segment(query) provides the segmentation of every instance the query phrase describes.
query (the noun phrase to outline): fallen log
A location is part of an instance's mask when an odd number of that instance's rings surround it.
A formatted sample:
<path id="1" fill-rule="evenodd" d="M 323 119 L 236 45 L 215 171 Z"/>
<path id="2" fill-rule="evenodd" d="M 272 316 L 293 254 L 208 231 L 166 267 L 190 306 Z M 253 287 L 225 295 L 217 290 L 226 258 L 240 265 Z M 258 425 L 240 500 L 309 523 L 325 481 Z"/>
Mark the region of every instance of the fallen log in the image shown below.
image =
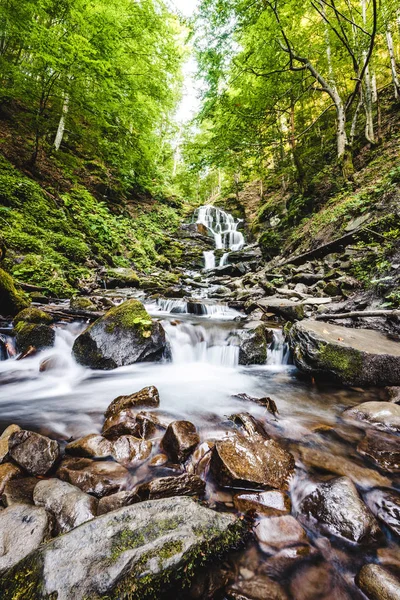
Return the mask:
<path id="1" fill-rule="evenodd" d="M 80 309 L 76 309 L 63 307 L 57 307 L 45 305 L 40 309 L 49 314 L 55 319 L 66 320 L 70 321 L 77 320 L 86 320 L 93 321 L 105 315 L 105 311 L 89 311 Z"/>
<path id="2" fill-rule="evenodd" d="M 379 317 L 400 317 L 400 310 L 371 310 L 367 311 L 355 311 L 344 313 L 327 313 L 315 316 L 316 320 L 328 320 L 335 319 L 356 318 Z"/>

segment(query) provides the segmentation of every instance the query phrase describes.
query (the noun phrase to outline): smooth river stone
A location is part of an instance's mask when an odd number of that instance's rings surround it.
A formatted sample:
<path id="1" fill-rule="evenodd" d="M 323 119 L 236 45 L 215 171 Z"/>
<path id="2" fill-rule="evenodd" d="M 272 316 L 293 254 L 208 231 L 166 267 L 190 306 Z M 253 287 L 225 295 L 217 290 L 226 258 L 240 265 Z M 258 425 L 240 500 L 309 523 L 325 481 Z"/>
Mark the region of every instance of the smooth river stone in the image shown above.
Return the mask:
<path id="1" fill-rule="evenodd" d="M 380 433 L 375 431 L 369 430 L 364 438 L 358 445 L 357 449 L 360 454 L 369 458 L 382 470 L 392 473 L 396 473 L 400 472 L 400 438 L 396 436 Z"/>
<path id="2" fill-rule="evenodd" d="M 31 431 L 25 430 L 13 432 L 9 439 L 9 454 L 14 461 L 27 471 L 30 475 L 44 475 L 51 470 L 59 458 L 60 454 L 60 450 L 58 442 L 47 437 Z"/>
<path id="3" fill-rule="evenodd" d="M 286 516 L 264 518 L 255 526 L 255 534 L 261 549 L 265 552 L 271 554 L 283 548 L 297 545 L 308 541 L 306 532 L 297 520 L 292 515 L 284 515 Z"/>
<path id="4" fill-rule="evenodd" d="M 36 486 L 33 495 L 33 499 L 36 506 L 41 506 L 47 510 L 55 519 L 59 533 L 65 533 L 87 521 L 92 519 L 96 516 L 98 500 L 95 498 L 83 492 L 78 488 L 66 482 L 54 478 L 40 481 Z"/>
<path id="5" fill-rule="evenodd" d="M 225 487 L 249 487 L 253 486 L 271 487 L 284 490 L 289 488 L 289 481 L 294 472 L 295 461 L 292 455 L 282 447 L 279 443 L 272 439 L 266 440 L 260 436 L 245 436 L 235 432 L 231 437 L 217 441 L 213 450 L 210 466 L 212 473 L 219 484 Z"/>
<path id="6" fill-rule="evenodd" d="M 200 438 L 194 425 L 188 421 L 181 420 L 170 423 L 162 440 L 162 447 L 171 460 L 180 463 L 184 463 L 200 442 Z"/>
<path id="7" fill-rule="evenodd" d="M 234 504 L 236 509 L 241 512 L 254 512 L 260 515 L 271 516 L 278 516 L 290 513 L 291 507 L 291 502 L 289 496 L 282 492 L 277 490 L 271 490 L 260 493 L 255 493 L 239 494 L 234 496 Z"/>
<path id="8" fill-rule="evenodd" d="M 24 558 L 32 551 L 39 547 L 40 544 L 51 537 L 52 525 L 52 520 L 50 516 L 44 509 L 33 506 L 28 506 L 24 504 L 15 504 L 0 512 L 0 573 L 2 574 L 15 565 Z M 1 594 L 2 600 L 5 597 Z"/>
<path id="9" fill-rule="evenodd" d="M 90 459 L 70 457 L 64 459 L 57 471 L 57 477 L 79 488 L 84 492 L 93 494 L 99 498 L 125 489 L 129 479 L 129 471 L 123 466 L 111 461 L 94 461 Z"/>
<path id="10" fill-rule="evenodd" d="M 374 564 L 367 564 L 362 567 L 356 578 L 357 585 L 362 590 L 369 600 L 399 600 L 400 596 L 400 577 L 394 574 L 389 568 Z"/>
<path id="11" fill-rule="evenodd" d="M 315 490 L 305 497 L 299 505 L 300 519 L 310 526 L 325 534 L 332 535 L 350 542 L 365 545 L 374 545 L 382 539 L 382 533 L 375 518 L 362 501 L 352 481 L 346 477 L 340 477 L 318 485 Z"/>
<path id="12" fill-rule="evenodd" d="M 148 386 L 130 395 L 123 395 L 114 399 L 108 407 L 105 413 L 105 417 L 107 418 L 119 413 L 123 410 L 141 407 L 150 408 L 157 408 L 160 403 L 159 392 L 155 386 Z"/>
<path id="13" fill-rule="evenodd" d="M 354 420 L 364 424 L 364 426 L 371 426 L 377 429 L 384 431 L 396 433 L 400 433 L 400 405 L 389 402 L 382 402 L 372 401 L 370 402 L 366 402 L 344 411 L 343 416 L 344 418 Z"/>
<path id="14" fill-rule="evenodd" d="M 193 565 L 218 557 L 241 541 L 247 528 L 241 520 L 230 514 L 222 514 L 201 506 L 190 498 L 170 498 L 163 500 L 147 501 L 106 514 L 84 524 L 42 546 L 14 568 L 0 582 L 0 595 L 2 600 L 13 600 L 24 597 L 28 589 L 31 598 L 42 600 L 53 598 L 60 600 L 82 600 L 90 598 L 139 599 L 161 598 L 161 592 L 171 598 L 176 597 L 170 589 L 176 584 L 178 591 L 182 590 L 182 578 L 189 583 L 195 572 Z"/>
<path id="15" fill-rule="evenodd" d="M 102 429 L 102 434 L 109 439 L 115 439 L 123 435 L 132 435 L 135 437 L 145 439 L 152 439 L 161 435 L 165 428 L 160 422 L 157 416 L 152 413 L 143 411 L 138 413 L 131 409 L 127 409 L 115 415 L 113 415 L 106 419 Z"/>
<path id="16" fill-rule="evenodd" d="M 83 438 L 77 440 L 68 444 L 65 449 L 67 454 L 89 458 L 99 459 L 111 457 L 117 462 L 127 467 L 135 466 L 140 462 L 146 459 L 150 455 L 152 448 L 152 443 L 146 440 L 140 439 L 130 435 L 125 435 L 121 436 L 115 440 L 109 440 L 102 436 L 97 434 L 91 434 Z"/>

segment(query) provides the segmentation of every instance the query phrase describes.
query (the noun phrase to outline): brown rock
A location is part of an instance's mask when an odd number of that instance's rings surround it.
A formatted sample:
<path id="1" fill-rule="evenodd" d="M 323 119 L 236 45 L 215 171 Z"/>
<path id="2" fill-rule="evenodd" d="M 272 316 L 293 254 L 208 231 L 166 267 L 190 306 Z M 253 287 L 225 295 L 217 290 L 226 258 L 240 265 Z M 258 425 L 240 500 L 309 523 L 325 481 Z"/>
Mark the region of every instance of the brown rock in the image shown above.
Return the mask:
<path id="1" fill-rule="evenodd" d="M 156 455 L 149 461 L 149 466 L 154 467 L 162 466 L 166 464 L 168 462 L 168 458 L 167 455 L 161 453 Z"/>
<path id="2" fill-rule="evenodd" d="M 391 402 L 369 401 L 345 410 L 343 414 L 344 418 L 358 421 L 365 426 L 368 425 L 380 430 L 389 432 L 398 433 L 400 432 L 400 405 Z"/>
<path id="3" fill-rule="evenodd" d="M 11 435 L 15 432 L 22 430 L 18 425 L 12 424 L 6 428 L 3 432 L 0 437 L 0 463 L 6 462 L 9 457 L 8 453 L 9 449 L 9 439 Z"/>
<path id="4" fill-rule="evenodd" d="M 400 596 L 400 577 L 387 567 L 385 567 L 375 564 L 366 564 L 361 569 L 356 578 L 356 582 L 360 589 L 362 590 L 369 600 L 399 600 Z"/>
<path id="5" fill-rule="evenodd" d="M 16 504 L 22 504 L 33 505 L 33 492 L 35 487 L 40 480 L 34 477 L 24 477 L 26 478 L 11 479 L 5 486 L 3 496 L 3 500 L 7 507 Z"/>
<path id="6" fill-rule="evenodd" d="M 146 459 L 150 455 L 152 448 L 152 442 L 136 438 L 130 435 L 124 435 L 115 440 L 111 441 L 100 435 L 92 434 L 66 445 L 66 452 L 71 455 L 99 459 L 111 457 L 117 462 L 126 466 L 131 466 Z"/>
<path id="7" fill-rule="evenodd" d="M 299 507 L 302 519 L 312 526 L 326 534 L 335 536 L 352 543 L 371 545 L 379 541 L 382 535 L 377 522 L 360 498 L 356 488 L 350 479 L 346 477 L 341 477 L 319 484 L 316 489 L 304 498 Z"/>
<path id="8" fill-rule="evenodd" d="M 205 441 L 197 446 L 197 447 L 191 456 L 186 466 L 186 471 L 191 474 L 195 474 L 201 476 L 205 474 L 207 470 L 211 460 L 211 451 L 215 444 L 211 441 Z"/>
<path id="9" fill-rule="evenodd" d="M 5 463 L 0 465 L 0 494 L 3 494 L 5 489 L 6 484 L 10 481 L 17 478 L 23 477 L 24 473 L 19 467 L 13 464 L 9 463 Z"/>
<path id="10" fill-rule="evenodd" d="M 349 477 L 355 484 L 362 487 L 381 486 L 391 485 L 391 480 L 372 469 L 365 468 L 344 457 L 304 446 L 299 446 L 299 453 L 301 460 L 306 466 L 312 467 L 335 474 Z"/>
<path id="11" fill-rule="evenodd" d="M 288 600 L 288 596 L 283 587 L 276 582 L 270 579 L 266 576 L 259 575 L 247 581 L 239 581 L 226 590 L 226 597 L 231 600 Z"/>
<path id="12" fill-rule="evenodd" d="M 142 501 L 142 498 L 136 493 L 135 488 L 130 491 L 123 491 L 119 492 L 100 498 L 98 506 L 98 510 L 97 514 L 100 515 L 116 510 L 125 506 L 129 506 Z"/>
<path id="13" fill-rule="evenodd" d="M 112 442 L 100 435 L 96 434 L 91 434 L 65 445 L 65 452 L 69 455 L 90 458 L 106 458 L 112 456 L 113 445 Z"/>
<path id="14" fill-rule="evenodd" d="M 290 587 L 291 596 L 293 600 L 362 600 L 354 593 L 354 589 L 349 589 L 341 575 L 328 564 L 325 562 L 315 565 L 306 563 L 298 568 L 291 580 Z"/>
<path id="15" fill-rule="evenodd" d="M 195 427 L 190 421 L 173 421 L 169 425 L 165 434 L 162 440 L 162 447 L 171 460 L 181 463 L 185 462 L 186 460 L 194 450 L 199 443 L 200 439 Z"/>
<path id="16" fill-rule="evenodd" d="M 132 435 L 135 437 L 145 439 L 152 439 L 159 436 L 165 428 L 160 422 L 157 416 L 151 413 L 145 412 L 141 412 L 137 413 L 130 409 L 128 409 L 108 418 L 105 422 L 103 426 L 102 432 L 104 436 L 110 439 L 114 439 L 124 435 Z"/>
<path id="17" fill-rule="evenodd" d="M 400 472 L 400 441 L 398 437 L 369 430 L 364 438 L 358 445 L 357 449 L 359 453 L 369 458 L 382 470 L 392 473 L 396 473 Z"/>
<path id="18" fill-rule="evenodd" d="M 307 536 L 305 531 L 295 518 L 289 515 L 284 516 L 264 518 L 259 522 L 255 529 L 255 534 L 262 550 L 267 553 L 271 554 L 280 549 L 300 544 L 307 542 Z"/>
<path id="19" fill-rule="evenodd" d="M 158 391 L 155 386 L 148 386 L 137 392 L 130 395 L 125 395 L 117 397 L 108 407 L 105 413 L 105 417 L 108 418 L 117 414 L 124 410 L 138 408 L 138 407 L 155 408 L 159 407 L 160 400 Z"/>
<path id="20" fill-rule="evenodd" d="M 205 491 L 205 483 L 199 476 L 184 474 L 178 476 L 164 477 L 162 478 L 154 479 L 149 482 L 138 485 L 135 489 L 136 492 L 143 500 L 164 498 L 176 496 L 202 496 Z"/>
<path id="21" fill-rule="evenodd" d="M 25 430 L 13 432 L 9 439 L 9 453 L 12 459 L 28 472 L 32 475 L 45 475 L 56 463 L 60 455 L 60 451 L 58 442 L 49 438 L 33 432 Z"/>
<path id="22" fill-rule="evenodd" d="M 381 521 L 387 525 L 394 533 L 400 536 L 400 494 L 394 490 L 382 489 L 373 489 L 365 496 L 365 500 L 372 513 Z"/>
<path id="23" fill-rule="evenodd" d="M 275 554 L 267 558 L 267 560 L 263 561 L 260 567 L 260 571 L 273 579 L 281 580 L 287 571 L 292 569 L 296 566 L 305 561 L 314 559 L 319 555 L 319 551 L 309 544 L 301 544 L 284 548 Z"/>
<path id="24" fill-rule="evenodd" d="M 239 494 L 234 497 L 234 504 L 237 510 L 244 513 L 249 512 L 253 512 L 260 515 L 271 516 L 280 516 L 291 512 L 291 502 L 289 496 L 282 492 L 277 490 L 271 490 L 260 493 L 253 493 Z"/>
<path id="25" fill-rule="evenodd" d="M 259 436 L 244 436 L 236 432 L 233 436 L 216 442 L 212 455 L 210 467 L 213 474 L 220 485 L 241 487 L 256 486 L 267 486 L 280 489 L 288 489 L 290 477 L 294 474 L 294 457 L 273 439 L 267 440 Z"/>
<path id="26" fill-rule="evenodd" d="M 259 435 L 267 439 L 271 438 L 270 437 L 261 422 L 256 419 L 249 413 L 242 412 L 242 413 L 233 414 L 228 419 L 242 428 L 244 432 L 251 436 L 254 435 Z"/>
<path id="27" fill-rule="evenodd" d="M 95 461 L 85 458 L 77 458 L 71 457 L 63 460 L 57 472 L 57 477 L 62 480 L 66 481 L 79 488 L 84 492 L 93 494 L 98 497 L 105 496 L 122 490 L 126 487 L 130 473 L 123 466 L 111 461 Z"/>

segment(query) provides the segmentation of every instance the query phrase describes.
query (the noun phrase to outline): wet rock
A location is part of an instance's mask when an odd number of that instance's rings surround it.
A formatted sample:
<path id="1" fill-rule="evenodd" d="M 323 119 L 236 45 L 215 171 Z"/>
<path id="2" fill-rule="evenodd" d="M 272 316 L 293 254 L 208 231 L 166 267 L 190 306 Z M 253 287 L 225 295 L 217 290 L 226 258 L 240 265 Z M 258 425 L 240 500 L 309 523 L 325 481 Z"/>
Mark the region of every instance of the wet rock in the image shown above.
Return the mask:
<path id="1" fill-rule="evenodd" d="M 22 504 L 33 505 L 33 493 L 35 487 L 40 480 L 34 477 L 24 477 L 10 480 L 5 486 L 2 498 L 6 506 L 11 506 L 17 504 Z"/>
<path id="2" fill-rule="evenodd" d="M 110 457 L 112 456 L 113 448 L 112 442 L 100 435 L 96 434 L 91 434 L 74 441 L 67 444 L 65 448 L 65 453 L 75 456 L 100 459 Z"/>
<path id="3" fill-rule="evenodd" d="M 284 516 L 264 518 L 259 522 L 255 528 L 255 533 L 261 549 L 265 552 L 271 554 L 280 549 L 296 545 L 307 542 L 307 535 L 303 528 L 293 516 L 285 515 Z"/>
<path id="4" fill-rule="evenodd" d="M 217 441 L 213 450 L 210 466 L 212 473 L 220 485 L 225 486 L 245 487 L 252 486 L 267 486 L 280 489 L 288 489 L 289 480 L 294 472 L 294 457 L 273 439 L 266 440 L 259 436 L 244 436 L 236 432 L 232 437 Z"/>
<path id="5" fill-rule="evenodd" d="M 85 458 L 75 458 L 71 457 L 63 460 L 57 472 L 57 477 L 79 488 L 84 492 L 93 494 L 98 497 L 100 497 L 114 493 L 124 489 L 127 484 L 129 473 L 123 466 L 111 461 L 95 461 Z"/>
<path id="6" fill-rule="evenodd" d="M 25 354 L 31 347 L 40 350 L 53 346 L 55 339 L 55 331 L 50 326 L 46 325 L 20 322 L 15 329 L 16 333 L 16 345 L 19 353 Z"/>
<path id="7" fill-rule="evenodd" d="M 226 590 L 226 597 L 231 600 L 288 600 L 289 598 L 283 587 L 274 581 L 265 576 L 259 575 L 247 581 L 241 581 L 237 582 Z"/>
<path id="8" fill-rule="evenodd" d="M 190 475 L 185 473 L 175 477 L 166 477 L 152 480 L 136 487 L 135 492 L 143 499 L 156 499 L 177 496 L 202 496 L 205 491 L 205 483 L 201 478 L 196 475 Z"/>
<path id="9" fill-rule="evenodd" d="M 237 413 L 227 418 L 237 425 L 239 425 L 244 431 L 244 432 L 251 436 L 254 435 L 259 435 L 263 437 L 268 439 L 270 436 L 266 431 L 262 423 L 254 418 L 250 413 Z"/>
<path id="10" fill-rule="evenodd" d="M 9 454 L 14 461 L 32 475 L 45 475 L 55 464 L 59 458 L 60 454 L 60 450 L 58 442 L 40 434 L 26 430 L 13 432 L 9 439 Z"/>
<path id="11" fill-rule="evenodd" d="M 380 486 L 391 485 L 391 480 L 384 476 L 374 470 L 363 467 L 358 465 L 354 462 L 344 457 L 304 446 L 300 446 L 298 450 L 301 461 L 307 466 L 316 468 L 326 472 L 349 477 L 355 484 L 365 488 L 373 486 Z"/>
<path id="12" fill-rule="evenodd" d="M 243 365 L 258 364 L 265 364 L 267 359 L 267 351 L 268 343 L 265 326 L 260 324 L 253 329 L 244 329 L 238 332 L 237 335 L 239 339 L 239 364 Z"/>
<path id="13" fill-rule="evenodd" d="M 78 297 L 76 297 L 70 300 L 70 308 L 75 310 L 86 311 L 96 311 L 98 307 L 96 305 L 90 298 L 82 296 Z"/>
<path id="14" fill-rule="evenodd" d="M 13 464 L 9 463 L 5 463 L 0 465 L 0 494 L 3 494 L 6 484 L 10 481 L 17 478 L 23 477 L 24 473 L 19 467 Z"/>
<path id="15" fill-rule="evenodd" d="M 99 517 L 42 546 L 26 560 L 20 563 L 0 581 L 1 600 L 10 600 L 21 596 L 29 588 L 31 596 L 38 600 L 53 597 L 65 600 L 79 600 L 104 597 L 142 599 L 159 597 L 162 591 L 165 595 L 174 584 L 182 588 L 182 576 L 187 583 L 193 576 L 197 564 L 225 552 L 241 540 L 244 532 L 244 524 L 231 515 L 217 513 L 201 506 L 189 498 L 176 498 L 156 501 L 148 501 L 121 509 Z"/>
<path id="16" fill-rule="evenodd" d="M 105 417 L 108 418 L 119 413 L 124 410 L 138 408 L 157 408 L 160 403 L 159 393 L 155 386 L 148 386 L 137 392 L 130 395 L 119 396 L 109 405 L 105 413 Z"/>
<path id="17" fill-rule="evenodd" d="M 328 377 L 344 385 L 369 386 L 399 385 L 400 381 L 400 347 L 398 343 L 389 339 L 383 334 L 374 330 L 348 328 L 309 319 L 293 325 L 289 333 L 289 339 L 294 355 L 294 360 L 297 367 L 307 373 Z"/>
<path id="18" fill-rule="evenodd" d="M 9 439 L 12 434 L 17 431 L 19 431 L 22 429 L 18 425 L 12 424 L 6 428 L 3 432 L 0 437 L 0 464 L 8 460 L 9 443 Z"/>
<path id="19" fill-rule="evenodd" d="M 326 534 L 335 536 L 350 542 L 365 545 L 374 544 L 381 539 L 381 532 L 375 519 L 360 498 L 354 485 L 348 477 L 341 477 L 319 484 L 316 489 L 303 499 L 299 508 L 302 520 Z"/>
<path id="20" fill-rule="evenodd" d="M 102 317 L 89 326 L 76 340 L 73 347 L 73 353 L 76 359 L 81 364 L 93 368 L 106 370 L 139 362 L 160 360 L 166 347 L 166 339 L 164 329 L 158 321 L 153 321 L 139 300 L 131 299 L 111 309 Z"/>
<path id="21" fill-rule="evenodd" d="M 131 467 L 145 460 L 150 456 L 152 449 L 152 442 L 144 439 L 140 439 L 130 435 L 126 435 L 120 437 L 113 442 L 112 457 L 119 463 L 127 467 Z"/>
<path id="22" fill-rule="evenodd" d="M 57 525 L 57 531 L 60 533 L 65 533 L 81 524 L 94 518 L 97 513 L 97 499 L 83 492 L 78 488 L 66 482 L 56 479 L 42 480 L 37 484 L 34 490 L 33 498 L 35 505 L 45 508 L 48 513 L 52 514 Z"/>
<path id="23" fill-rule="evenodd" d="M 369 458 L 382 470 L 392 473 L 396 473 L 400 472 L 400 441 L 398 437 L 387 435 L 369 430 L 363 440 L 358 444 L 357 449 L 360 454 Z"/>
<path id="24" fill-rule="evenodd" d="M 354 588 L 349 589 L 341 575 L 333 567 L 323 562 L 318 564 L 305 564 L 296 569 L 295 573 L 290 582 L 290 591 L 292 600 L 362 600 Z"/>
<path id="25" fill-rule="evenodd" d="M 208 469 L 210 463 L 211 457 L 211 451 L 214 446 L 214 442 L 210 441 L 205 441 L 198 446 L 193 453 L 188 461 L 186 465 L 186 471 L 190 474 L 195 474 L 201 476 L 205 475 Z"/>
<path id="26" fill-rule="evenodd" d="M 241 512 L 253 512 L 259 515 L 272 516 L 280 516 L 291 512 L 291 502 L 288 495 L 278 490 L 270 490 L 262 493 L 253 493 L 239 494 L 234 497 L 234 504 L 236 509 Z"/>
<path id="27" fill-rule="evenodd" d="M 165 428 L 160 422 L 157 416 L 152 413 L 146 412 L 141 412 L 137 413 L 130 409 L 128 409 L 106 419 L 102 429 L 102 433 L 106 438 L 114 439 L 124 435 L 132 435 L 137 438 L 148 439 L 152 439 L 159 436 L 164 432 Z"/>
<path id="28" fill-rule="evenodd" d="M 400 405 L 389 402 L 380 402 L 373 401 L 369 402 L 366 402 L 344 411 L 343 418 L 355 420 L 383 431 L 398 433 L 400 432 Z"/>
<path id="29" fill-rule="evenodd" d="M 22 310 L 14 317 L 13 321 L 15 326 L 19 323 L 43 324 L 48 325 L 52 323 L 53 321 L 52 317 L 47 313 L 40 309 L 35 307 L 30 307 Z"/>
<path id="30" fill-rule="evenodd" d="M 162 447 L 171 460 L 181 463 L 185 462 L 190 455 L 199 443 L 200 439 L 195 427 L 190 421 L 174 421 L 170 423 L 162 440 Z"/>
<path id="31" fill-rule="evenodd" d="M 284 548 L 263 561 L 260 567 L 260 571 L 261 571 L 273 579 L 281 580 L 285 575 L 287 571 L 291 570 L 303 562 L 313 560 L 319 556 L 319 551 L 309 544 L 303 543 Z"/>
<path id="32" fill-rule="evenodd" d="M 117 492 L 99 499 L 97 514 L 100 515 L 105 514 L 112 511 L 118 510 L 126 506 L 130 506 L 139 502 L 143 500 L 136 492 L 136 488 L 132 488 L 134 490 Z"/>
<path id="33" fill-rule="evenodd" d="M 15 504 L 0 512 L 0 546 L 1 550 L 0 563 L 0 573 L 2 574 L 22 560 L 31 552 L 37 549 L 42 542 L 50 538 L 52 527 L 52 522 L 51 518 L 44 509 L 32 506 L 28 506 L 23 504 Z M 2 599 L 6 596 L 1 594 Z"/>
<path id="34" fill-rule="evenodd" d="M 156 455 L 149 461 L 149 466 L 153 467 L 157 467 L 165 465 L 168 461 L 169 460 L 167 455 L 161 453 Z"/>
<path id="35" fill-rule="evenodd" d="M 365 496 L 365 500 L 372 513 L 381 521 L 386 525 L 396 534 L 400 537 L 400 494 L 394 490 L 374 489 Z"/>
<path id="36" fill-rule="evenodd" d="M 362 590 L 369 600 L 398 600 L 400 597 L 400 577 L 387 567 L 385 567 L 375 564 L 366 564 L 361 569 L 356 578 L 356 582 L 360 589 Z"/>
<path id="37" fill-rule="evenodd" d="M 187 597 L 191 600 L 213 600 L 220 597 L 223 590 L 234 578 L 232 571 L 227 564 L 217 564 L 215 565 L 208 565 L 198 570 L 190 588 L 187 592 Z"/>
<path id="38" fill-rule="evenodd" d="M 58 371 L 64 371 L 68 366 L 68 362 L 64 357 L 57 355 L 49 357 L 42 361 L 39 366 L 39 372 Z"/>

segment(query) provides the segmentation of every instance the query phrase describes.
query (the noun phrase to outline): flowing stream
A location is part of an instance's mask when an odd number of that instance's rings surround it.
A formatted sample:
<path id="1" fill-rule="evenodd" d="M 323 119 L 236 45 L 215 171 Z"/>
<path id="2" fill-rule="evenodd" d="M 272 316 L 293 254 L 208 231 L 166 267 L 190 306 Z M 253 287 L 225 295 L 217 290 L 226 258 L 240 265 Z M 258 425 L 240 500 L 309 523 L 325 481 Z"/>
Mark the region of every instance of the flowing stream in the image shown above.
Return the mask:
<path id="1" fill-rule="evenodd" d="M 2 334 L 8 349 L 8 359 L 0 361 L 0 391 L 1 423 L 4 427 L 14 422 L 61 440 L 101 431 L 104 410 L 115 397 L 135 392 L 145 386 L 154 385 L 159 389 L 161 401 L 159 413 L 173 419 L 188 419 L 197 426 L 202 440 L 223 438 L 230 426 L 228 417 L 235 413 L 246 412 L 261 420 L 269 434 L 290 446 L 308 441 L 316 448 L 353 461 L 355 465 L 363 465 L 363 460 L 355 454 L 354 447 L 361 435 L 359 431 L 342 420 L 341 415 L 344 409 L 359 403 L 379 398 L 381 391 L 334 387 L 330 385 L 318 384 L 300 375 L 291 362 L 289 352 L 280 329 L 274 329 L 266 364 L 254 366 L 239 366 L 238 333 L 243 326 L 244 315 L 226 305 L 206 300 L 178 299 L 147 299 L 144 304 L 151 315 L 162 321 L 170 344 L 171 359 L 160 363 L 143 363 L 108 371 L 93 371 L 78 365 L 71 356 L 72 342 L 87 325 L 80 323 L 57 323 L 55 346 L 28 358 L 17 360 L 10 335 Z M 318 595 L 319 576 L 304 574 L 298 581 L 305 591 L 303 595 L 292 595 L 297 600 L 361 598 L 353 583 L 354 576 L 369 550 L 356 547 L 348 549 L 335 546 L 328 537 L 308 532 L 324 564 L 333 566 L 341 583 L 330 595 Z M 206 205 L 199 210 L 196 222 L 203 223 L 214 236 L 216 248 L 236 250 L 244 246 L 244 236 L 237 230 L 238 222 L 225 212 Z M 290 489 L 295 511 L 297 498 L 318 480 L 330 477 L 310 472 L 304 465 L 300 465 Z M 252 574 L 261 568 L 267 557 L 254 543 L 241 558 L 241 568 Z M 223 490 L 210 486 L 206 495 L 210 501 L 231 511 L 233 490 Z M 274 399 L 280 412 L 276 419 L 262 406 L 236 397 L 240 392 L 255 397 L 269 397 Z M 383 544 L 386 552 L 397 552 L 393 535 L 387 531 Z M 39 370 L 45 359 L 52 359 L 53 368 L 47 371 Z M 154 477 L 154 473 L 141 468 L 139 480 Z M 288 588 L 293 589 L 289 574 L 285 575 Z M 348 586 L 349 592 L 340 592 L 342 583 Z"/>
<path id="2" fill-rule="evenodd" d="M 198 209 L 196 223 L 205 226 L 207 230 L 214 240 L 216 250 L 229 250 L 220 257 L 218 266 L 222 267 L 227 264 L 230 252 L 241 250 L 245 242 L 243 234 L 237 229 L 242 222 L 240 219 L 236 219 L 228 213 L 218 208 L 211 205 L 205 205 Z M 208 270 L 214 269 L 217 265 L 215 251 L 204 251 L 205 269 Z"/>

